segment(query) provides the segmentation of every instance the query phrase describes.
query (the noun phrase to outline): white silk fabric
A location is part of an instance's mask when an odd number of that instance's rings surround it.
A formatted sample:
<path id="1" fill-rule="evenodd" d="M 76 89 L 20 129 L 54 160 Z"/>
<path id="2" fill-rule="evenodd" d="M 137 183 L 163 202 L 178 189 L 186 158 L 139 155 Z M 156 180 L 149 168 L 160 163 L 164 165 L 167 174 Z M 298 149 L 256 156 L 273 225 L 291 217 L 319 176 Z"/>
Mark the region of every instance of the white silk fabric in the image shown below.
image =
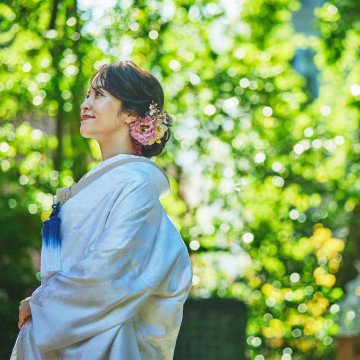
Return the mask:
<path id="1" fill-rule="evenodd" d="M 178 231 L 167 215 L 158 199 L 169 192 L 169 185 L 163 173 L 151 164 L 136 162 L 122 165 L 107 172 L 65 203 L 60 210 L 59 216 L 61 220 L 60 235 L 62 240 L 61 255 L 61 271 L 54 273 L 42 273 L 42 285 L 32 293 L 30 304 L 32 316 L 20 330 L 10 360 L 52 360 L 57 359 L 98 360 L 102 359 L 117 360 L 173 359 L 174 350 L 182 319 L 183 305 L 191 288 L 192 269 L 187 249 Z M 91 170 L 89 174 L 114 161 L 135 155 L 119 154 L 104 161 Z"/>

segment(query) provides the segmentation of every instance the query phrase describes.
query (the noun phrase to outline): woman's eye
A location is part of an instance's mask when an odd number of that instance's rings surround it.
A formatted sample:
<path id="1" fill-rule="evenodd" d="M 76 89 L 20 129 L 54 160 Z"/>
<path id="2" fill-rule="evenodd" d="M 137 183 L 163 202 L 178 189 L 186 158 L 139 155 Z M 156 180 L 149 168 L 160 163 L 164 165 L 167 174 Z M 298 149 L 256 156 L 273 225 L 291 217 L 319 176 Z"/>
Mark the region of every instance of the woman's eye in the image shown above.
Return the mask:
<path id="1" fill-rule="evenodd" d="M 100 92 L 98 91 L 95 91 L 95 97 L 99 95 L 102 96 L 104 95 Z M 91 95 L 87 94 L 86 97 L 86 99 Z"/>

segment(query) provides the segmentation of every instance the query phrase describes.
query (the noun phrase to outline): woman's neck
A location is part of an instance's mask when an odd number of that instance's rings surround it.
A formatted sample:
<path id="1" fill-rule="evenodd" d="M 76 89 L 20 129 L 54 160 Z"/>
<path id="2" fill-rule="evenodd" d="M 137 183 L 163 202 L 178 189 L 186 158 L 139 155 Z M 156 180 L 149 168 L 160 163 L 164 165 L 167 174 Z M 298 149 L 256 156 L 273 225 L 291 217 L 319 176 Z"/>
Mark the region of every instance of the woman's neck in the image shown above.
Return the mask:
<path id="1" fill-rule="evenodd" d="M 107 139 L 106 141 L 97 141 L 99 144 L 102 156 L 102 161 L 104 161 L 111 157 L 115 156 L 119 154 L 127 154 L 134 155 L 135 153 L 134 149 L 133 149 L 129 134 L 126 135 L 128 136 L 121 138 L 118 137 L 118 136 L 111 139 Z"/>

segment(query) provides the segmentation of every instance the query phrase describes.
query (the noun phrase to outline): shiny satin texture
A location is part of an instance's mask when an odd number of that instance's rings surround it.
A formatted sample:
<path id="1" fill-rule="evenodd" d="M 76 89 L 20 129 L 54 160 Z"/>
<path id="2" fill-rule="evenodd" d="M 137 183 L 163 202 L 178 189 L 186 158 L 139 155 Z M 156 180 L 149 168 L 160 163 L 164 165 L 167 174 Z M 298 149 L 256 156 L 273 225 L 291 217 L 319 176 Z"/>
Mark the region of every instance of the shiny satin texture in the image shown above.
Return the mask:
<path id="1" fill-rule="evenodd" d="M 61 254 L 61 271 L 54 273 L 43 271 L 41 286 L 32 293 L 30 303 L 32 318 L 21 328 L 10 360 L 71 359 L 98 360 L 102 359 L 117 360 L 173 359 L 174 350 L 182 319 L 183 306 L 191 287 L 192 269 L 187 249 L 179 233 L 160 203 L 159 198 L 169 193 L 169 185 L 164 175 L 150 163 L 128 163 L 111 170 L 93 182 L 63 205 L 59 214 L 61 221 L 60 233 L 62 241 Z M 116 160 L 135 155 L 119 154 L 104 161 L 91 170 L 87 175 Z"/>

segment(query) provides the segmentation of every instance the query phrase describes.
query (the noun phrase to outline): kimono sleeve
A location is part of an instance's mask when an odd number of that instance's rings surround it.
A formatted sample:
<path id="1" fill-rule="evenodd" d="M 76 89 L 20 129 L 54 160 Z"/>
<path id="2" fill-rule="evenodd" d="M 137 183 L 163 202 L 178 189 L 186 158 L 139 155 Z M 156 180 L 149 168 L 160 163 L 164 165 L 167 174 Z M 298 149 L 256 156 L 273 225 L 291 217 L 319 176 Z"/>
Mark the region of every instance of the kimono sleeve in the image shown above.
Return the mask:
<path id="1" fill-rule="evenodd" d="M 123 187 L 112 208 L 107 218 L 104 230 L 87 256 L 65 273 L 60 272 L 46 282 L 33 293 L 30 303 L 33 321 L 35 343 L 41 353 L 65 347 L 91 337 L 126 321 L 135 315 L 142 304 L 163 279 L 163 271 L 151 269 L 151 277 L 147 276 L 147 263 L 154 263 L 153 245 L 160 221 L 161 213 L 158 208 L 160 204 L 155 186 L 151 181 L 140 179 L 128 183 Z"/>

